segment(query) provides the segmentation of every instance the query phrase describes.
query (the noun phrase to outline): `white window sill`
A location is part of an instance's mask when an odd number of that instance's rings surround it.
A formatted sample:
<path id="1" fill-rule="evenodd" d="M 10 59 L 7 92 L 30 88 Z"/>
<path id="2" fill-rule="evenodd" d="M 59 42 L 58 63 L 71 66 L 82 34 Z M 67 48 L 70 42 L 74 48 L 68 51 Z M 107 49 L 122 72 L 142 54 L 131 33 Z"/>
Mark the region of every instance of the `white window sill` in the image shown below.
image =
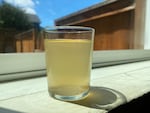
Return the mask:
<path id="1" fill-rule="evenodd" d="M 98 109 L 85 106 L 78 103 L 78 104 L 71 103 L 67 102 L 59 101 L 49 97 L 47 89 L 47 84 L 46 77 L 38 77 L 40 78 L 35 78 L 17 81 L 12 82 L 2 83 L 0 85 L 0 110 L 3 111 L 8 112 L 8 113 L 13 111 L 15 113 L 19 112 L 30 113 L 63 113 L 61 112 L 68 113 L 76 113 L 74 112 L 83 113 L 106 113 L 108 109 L 105 109 L 106 105 Z M 104 103 L 106 100 L 106 104 L 110 99 L 112 103 L 109 103 L 109 109 L 112 109 L 126 102 L 129 102 L 134 99 L 140 97 L 145 94 L 149 92 L 150 92 L 150 61 L 142 61 L 144 62 L 139 62 L 119 65 L 100 68 L 96 68 L 92 70 L 91 81 L 91 85 L 92 87 L 96 87 L 99 89 L 95 92 L 98 93 L 97 91 L 102 88 L 108 88 L 113 89 L 114 92 L 112 94 L 116 95 L 115 97 L 116 101 L 113 101 L 114 97 L 109 95 L 104 95 L 109 97 L 110 98 L 104 97 L 105 99 L 101 100 L 101 96 L 97 96 L 96 99 L 98 103 L 104 101 Z"/>

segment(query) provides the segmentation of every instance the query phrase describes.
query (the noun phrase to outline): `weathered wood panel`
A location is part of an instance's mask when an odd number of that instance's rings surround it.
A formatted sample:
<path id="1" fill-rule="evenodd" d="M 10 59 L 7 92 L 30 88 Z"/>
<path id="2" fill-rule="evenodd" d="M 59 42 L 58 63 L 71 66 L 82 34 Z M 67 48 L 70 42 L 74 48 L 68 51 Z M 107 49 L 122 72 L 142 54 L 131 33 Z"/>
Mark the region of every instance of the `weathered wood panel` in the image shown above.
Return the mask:
<path id="1" fill-rule="evenodd" d="M 34 29 L 29 30 L 27 31 L 16 35 L 16 48 L 17 52 L 34 52 L 35 48 L 35 33 Z"/>
<path id="2" fill-rule="evenodd" d="M 15 40 L 14 36 L 18 33 L 20 32 L 14 29 L 5 29 L 7 28 L 3 29 L 5 28 L 0 28 L 0 53 L 15 52 Z"/>
<path id="3" fill-rule="evenodd" d="M 76 25 L 89 26 L 95 28 L 96 32 L 95 33 L 94 46 L 94 50 L 110 50 L 127 49 L 132 49 L 132 43 L 131 43 L 133 39 L 133 33 L 134 19 L 134 10 L 122 13 L 120 13 L 115 15 L 109 16 L 102 18 L 97 19 L 86 22 L 84 22 Z"/>

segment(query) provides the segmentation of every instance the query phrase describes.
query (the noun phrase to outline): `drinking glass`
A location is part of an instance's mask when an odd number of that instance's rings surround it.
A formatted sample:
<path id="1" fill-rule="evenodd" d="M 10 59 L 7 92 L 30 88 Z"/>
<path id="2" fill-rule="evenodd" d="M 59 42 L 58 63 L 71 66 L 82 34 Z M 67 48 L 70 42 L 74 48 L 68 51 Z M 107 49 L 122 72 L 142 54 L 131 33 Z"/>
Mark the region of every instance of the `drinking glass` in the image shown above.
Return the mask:
<path id="1" fill-rule="evenodd" d="M 46 59 L 47 76 L 48 84 L 48 89 L 49 93 L 53 98 L 62 100 L 67 101 L 73 101 L 82 99 L 87 96 L 89 91 L 90 85 L 90 76 L 92 61 L 93 42 L 94 34 L 94 29 L 89 27 L 73 26 L 57 26 L 53 27 L 48 27 L 44 29 L 44 40 Z"/>

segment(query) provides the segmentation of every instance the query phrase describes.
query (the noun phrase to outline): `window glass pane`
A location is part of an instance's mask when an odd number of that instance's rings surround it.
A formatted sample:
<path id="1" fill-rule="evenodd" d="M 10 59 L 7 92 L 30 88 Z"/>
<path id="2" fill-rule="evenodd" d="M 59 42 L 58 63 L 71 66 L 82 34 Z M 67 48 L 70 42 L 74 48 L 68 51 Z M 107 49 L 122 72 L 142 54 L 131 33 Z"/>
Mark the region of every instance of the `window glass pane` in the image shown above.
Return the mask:
<path id="1" fill-rule="evenodd" d="M 6 80 L 22 78 L 45 75 L 45 62 L 43 36 L 42 38 L 41 31 L 45 26 L 64 25 L 86 26 L 95 28 L 94 48 L 93 59 L 93 68 L 103 66 L 125 63 L 138 61 L 149 60 L 150 58 L 150 18 L 150 0 L 77 0 L 73 1 L 69 0 L 0 0 L 0 68 L 0 77 L 0 82 Z"/>
<path id="2" fill-rule="evenodd" d="M 0 0 L 0 53 L 9 53 L 40 52 L 44 52 L 44 46 L 43 39 L 40 32 L 45 26 L 64 25 L 87 26 L 95 28 L 94 50 L 121 50 L 146 49 L 150 49 L 149 26 L 149 4 L 150 4 L 148 0 L 89 0 L 83 1 L 75 0 L 77 1 L 63 0 L 55 0 L 44 0 L 46 1 L 38 0 Z"/>

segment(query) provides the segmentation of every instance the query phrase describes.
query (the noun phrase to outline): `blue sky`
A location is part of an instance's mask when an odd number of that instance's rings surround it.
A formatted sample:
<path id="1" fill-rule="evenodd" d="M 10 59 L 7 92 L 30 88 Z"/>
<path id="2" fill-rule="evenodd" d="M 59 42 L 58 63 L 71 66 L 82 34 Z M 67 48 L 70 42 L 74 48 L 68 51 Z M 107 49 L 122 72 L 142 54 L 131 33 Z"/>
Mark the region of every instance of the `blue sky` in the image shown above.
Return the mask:
<path id="1" fill-rule="evenodd" d="M 54 24 L 54 20 L 56 19 L 67 15 L 80 10 L 90 6 L 101 2 L 105 0 L 3 0 L 5 1 L 14 5 L 23 9 L 26 13 L 37 14 L 41 21 L 41 25 L 42 27 L 49 26 L 53 26 Z M 2 0 L 0 0 L 1 2 Z"/>

